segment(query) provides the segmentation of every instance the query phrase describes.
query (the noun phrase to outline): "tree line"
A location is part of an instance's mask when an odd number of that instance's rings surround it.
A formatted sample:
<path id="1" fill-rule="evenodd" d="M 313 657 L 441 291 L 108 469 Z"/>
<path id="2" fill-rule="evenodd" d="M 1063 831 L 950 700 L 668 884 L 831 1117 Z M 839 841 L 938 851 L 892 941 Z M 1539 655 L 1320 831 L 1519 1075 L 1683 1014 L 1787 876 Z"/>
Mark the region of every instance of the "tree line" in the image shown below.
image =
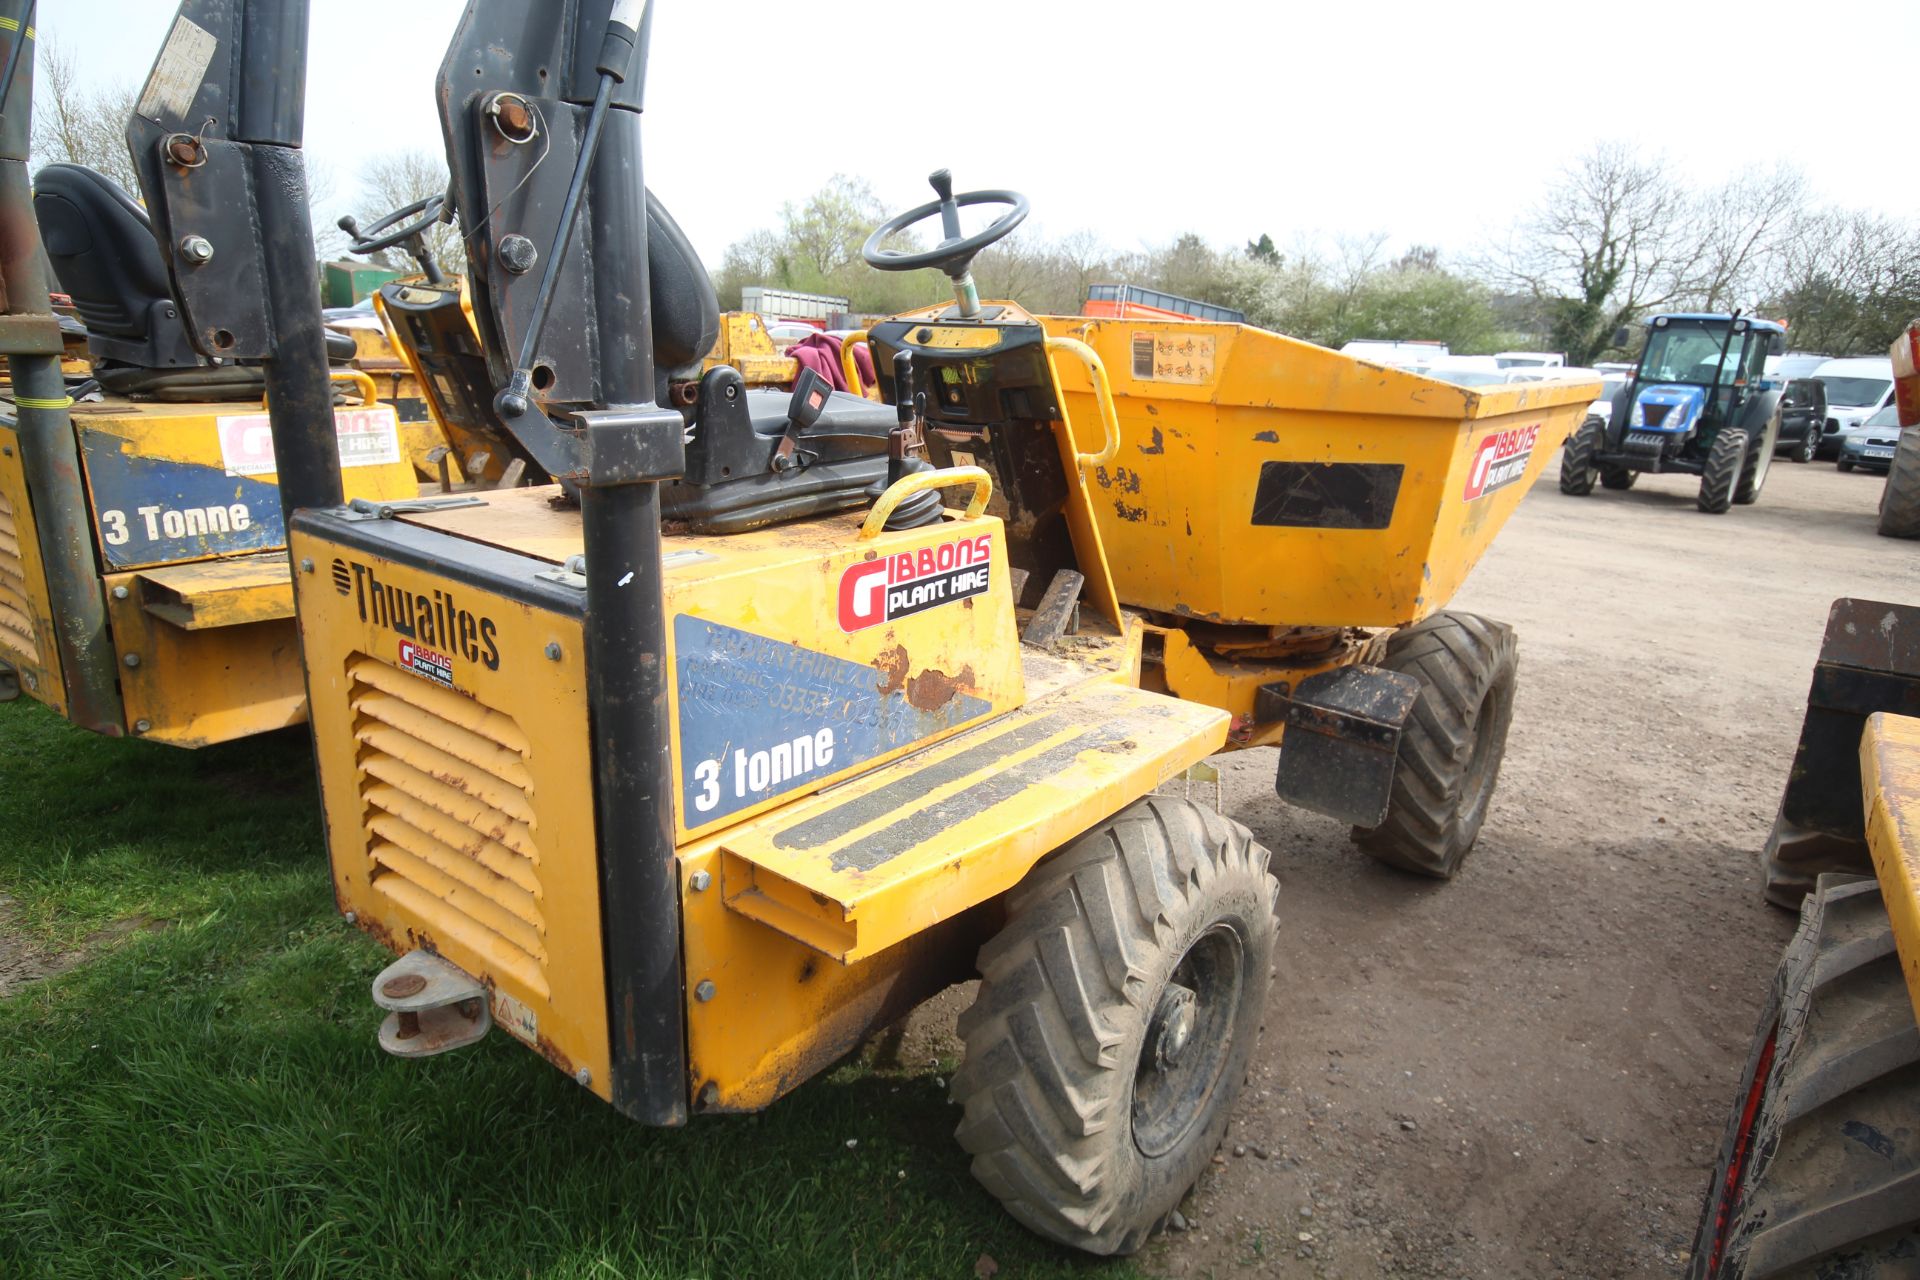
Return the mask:
<path id="1" fill-rule="evenodd" d="M 1092 283 L 1131 283 L 1240 310 L 1256 325 L 1332 347 L 1357 338 L 1437 339 L 1461 354 L 1521 348 L 1563 351 L 1574 365 L 1632 353 L 1639 336 L 1616 348 L 1614 332 L 1657 311 L 1739 309 L 1787 322 L 1793 349 L 1834 354 L 1880 353 L 1920 311 L 1920 232 L 1912 220 L 1818 203 L 1801 173 L 1784 166 L 1755 169 L 1716 186 L 1692 183 L 1671 164 L 1619 142 L 1602 142 L 1547 180 L 1536 203 L 1497 239 L 1468 254 L 1446 256 L 1428 245 L 1389 254 L 1384 235 L 1302 240 L 1283 249 L 1264 233 L 1239 245 L 1219 245 L 1191 232 L 1156 246 L 1121 251 L 1088 230 L 1048 237 L 1027 226 L 980 254 L 973 271 L 982 296 L 1015 299 L 1036 313 L 1077 313 Z M 810 196 L 783 206 L 776 222 L 731 244 L 713 274 L 723 308 L 738 308 L 743 287 L 756 284 L 847 297 L 855 312 L 886 315 L 948 297 L 948 283 L 937 272 L 881 273 L 865 266 L 859 250 L 869 232 L 892 213 L 862 178 L 836 175 Z M 85 88 L 74 59 L 49 41 L 39 52 L 33 132 L 34 164 L 62 161 L 87 164 L 134 189 L 123 132 L 135 91 L 131 85 Z M 416 150 L 371 156 L 355 178 L 364 221 L 446 188 L 443 158 Z M 457 231 L 443 225 L 430 231 L 431 248 L 446 267 L 465 268 Z M 345 253 L 346 237 L 328 221 L 316 219 L 316 243 L 322 259 Z M 310 196 L 315 206 L 330 203 L 331 175 L 309 169 Z M 389 250 L 385 265 L 410 270 L 405 256 Z"/>

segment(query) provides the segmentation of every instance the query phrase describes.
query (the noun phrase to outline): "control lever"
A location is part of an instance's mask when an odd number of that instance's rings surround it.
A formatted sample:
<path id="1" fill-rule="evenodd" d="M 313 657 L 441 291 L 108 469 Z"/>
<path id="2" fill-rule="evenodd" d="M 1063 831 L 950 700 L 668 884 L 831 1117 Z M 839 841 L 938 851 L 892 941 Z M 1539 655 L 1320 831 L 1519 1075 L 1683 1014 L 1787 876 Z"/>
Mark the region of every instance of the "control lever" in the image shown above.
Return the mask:
<path id="1" fill-rule="evenodd" d="M 868 486 L 864 492 L 870 502 L 876 502 L 896 482 L 914 472 L 933 470 L 932 463 L 910 455 L 923 441 L 925 395 L 915 392 L 912 353 L 902 350 L 893 357 L 897 423 L 888 434 L 888 465 L 886 477 Z M 885 527 L 889 530 L 916 528 L 938 522 L 945 507 L 937 490 L 926 490 L 903 499 L 887 517 Z"/>
<path id="2" fill-rule="evenodd" d="M 771 461 L 772 470 L 779 472 L 806 466 L 808 459 L 798 448 L 800 435 L 815 424 L 822 415 L 831 393 L 830 383 L 813 369 L 803 367 L 800 371 L 787 411 L 787 426 Z"/>

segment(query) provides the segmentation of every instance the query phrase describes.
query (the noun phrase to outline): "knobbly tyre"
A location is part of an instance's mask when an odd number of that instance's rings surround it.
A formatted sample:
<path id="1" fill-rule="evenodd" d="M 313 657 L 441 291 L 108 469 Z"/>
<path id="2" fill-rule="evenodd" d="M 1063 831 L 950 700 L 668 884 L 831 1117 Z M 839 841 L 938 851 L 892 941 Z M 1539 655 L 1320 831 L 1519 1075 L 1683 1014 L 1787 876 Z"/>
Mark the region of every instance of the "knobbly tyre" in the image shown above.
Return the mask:
<path id="1" fill-rule="evenodd" d="M 1237 822 L 1154 790 L 1224 746 L 1284 741 L 1281 793 L 1348 819 L 1376 855 L 1433 875 L 1452 875 L 1484 821 L 1512 706 L 1514 639 L 1497 623 L 1438 611 L 1538 473 L 1592 384 L 1472 391 L 1438 385 L 1242 327 L 1047 319 L 976 297 L 967 263 L 1025 215 L 1014 192 L 951 193 L 902 217 L 940 218 L 955 301 L 873 328 L 890 406 L 830 392 L 804 375 L 790 396 L 747 388 L 736 369 L 703 367 L 717 306 L 692 251 L 646 199 L 638 125 L 650 10 L 644 5 L 477 0 L 461 20 L 438 76 L 454 207 L 472 256 L 469 286 L 497 419 L 554 484 L 489 492 L 457 507 L 397 503 L 362 520 L 316 483 L 289 497 L 296 592 L 335 891 L 343 913 L 401 956 L 373 984 L 386 1049 L 416 1057 L 472 1044 L 496 1022 L 604 1101 L 648 1124 L 762 1108 L 946 985 L 982 976 L 954 1089 L 977 1176 L 1019 1219 L 1048 1237 L 1101 1254 L 1137 1249 L 1195 1181 L 1221 1137 L 1259 1027 L 1272 961 L 1277 891 L 1264 851 Z M 197 59 L 200 89 L 158 112 L 162 134 L 204 121 L 225 86 L 304 65 L 305 6 L 186 0 L 155 76 Z M 298 115 L 271 134 L 208 134 L 208 147 L 275 171 L 298 165 Z M 275 444 L 328 444 L 308 405 L 275 395 Z M 163 159 L 147 171 L 155 208 L 189 196 Z M 301 328 L 268 357 L 321 376 Z M 229 247 L 264 262 L 311 247 L 268 236 Z M 1009 205 L 983 232 L 960 234 L 960 207 Z M 870 239 L 867 260 L 885 268 L 918 265 L 880 247 L 893 223 Z M 255 182 L 251 199 L 283 205 L 298 183 Z M 339 474 L 320 446 L 301 477 Z M 263 229 L 283 226 L 292 206 L 260 210 Z"/>
<path id="2" fill-rule="evenodd" d="M 1800 923 L 1769 989 L 1708 1188 L 1688 1272 L 1692 1280 L 1893 1279 L 1920 1273 L 1920 717 L 1920 608 L 1844 598 L 1832 608 L 1779 818 L 1762 861 L 1768 900 L 1800 909 Z"/>

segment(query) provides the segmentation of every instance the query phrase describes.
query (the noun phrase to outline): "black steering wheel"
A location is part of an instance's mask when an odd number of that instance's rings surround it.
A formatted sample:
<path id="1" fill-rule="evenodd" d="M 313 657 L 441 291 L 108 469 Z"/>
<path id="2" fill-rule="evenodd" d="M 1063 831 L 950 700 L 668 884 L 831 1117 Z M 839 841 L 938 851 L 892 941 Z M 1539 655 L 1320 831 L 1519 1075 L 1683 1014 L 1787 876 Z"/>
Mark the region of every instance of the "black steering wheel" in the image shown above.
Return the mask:
<path id="1" fill-rule="evenodd" d="M 895 216 L 874 231 L 863 245 L 862 256 L 867 264 L 879 270 L 904 271 L 931 268 L 938 269 L 957 283 L 966 278 L 974 256 L 1015 229 L 1027 216 L 1031 208 L 1025 195 L 1008 190 L 979 190 L 953 196 L 951 172 L 943 168 L 930 175 L 928 180 L 939 198 Z M 914 254 L 881 248 L 884 240 L 936 214 L 940 214 L 943 238 L 934 248 Z M 958 208 L 982 204 L 1011 206 L 1009 210 L 984 229 L 970 236 L 961 236 Z"/>
<path id="2" fill-rule="evenodd" d="M 375 253 L 401 244 L 419 235 L 440 220 L 446 200 L 444 193 L 436 193 L 392 211 L 367 228 L 361 229 L 352 215 L 340 217 L 337 225 L 351 237 L 351 252 L 364 255 Z"/>

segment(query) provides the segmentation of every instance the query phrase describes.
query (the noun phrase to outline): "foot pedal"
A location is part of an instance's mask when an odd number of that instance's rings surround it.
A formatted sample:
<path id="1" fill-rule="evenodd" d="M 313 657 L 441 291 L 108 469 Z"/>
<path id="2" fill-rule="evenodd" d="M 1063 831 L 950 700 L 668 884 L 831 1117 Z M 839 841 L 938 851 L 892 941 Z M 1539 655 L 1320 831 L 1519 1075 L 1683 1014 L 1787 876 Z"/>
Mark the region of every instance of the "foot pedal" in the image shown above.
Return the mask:
<path id="1" fill-rule="evenodd" d="M 1022 644 L 1041 649 L 1051 648 L 1066 634 L 1077 631 L 1079 597 L 1086 578 L 1078 571 L 1062 569 L 1055 573 L 1021 636 Z"/>
<path id="2" fill-rule="evenodd" d="M 390 1012 L 379 1029 L 379 1045 L 389 1054 L 409 1058 L 427 1057 L 478 1042 L 491 1028 L 490 1000 L 486 988 L 477 980 L 441 957 L 424 951 L 412 951 L 386 967 L 371 984 L 374 1003 Z"/>

